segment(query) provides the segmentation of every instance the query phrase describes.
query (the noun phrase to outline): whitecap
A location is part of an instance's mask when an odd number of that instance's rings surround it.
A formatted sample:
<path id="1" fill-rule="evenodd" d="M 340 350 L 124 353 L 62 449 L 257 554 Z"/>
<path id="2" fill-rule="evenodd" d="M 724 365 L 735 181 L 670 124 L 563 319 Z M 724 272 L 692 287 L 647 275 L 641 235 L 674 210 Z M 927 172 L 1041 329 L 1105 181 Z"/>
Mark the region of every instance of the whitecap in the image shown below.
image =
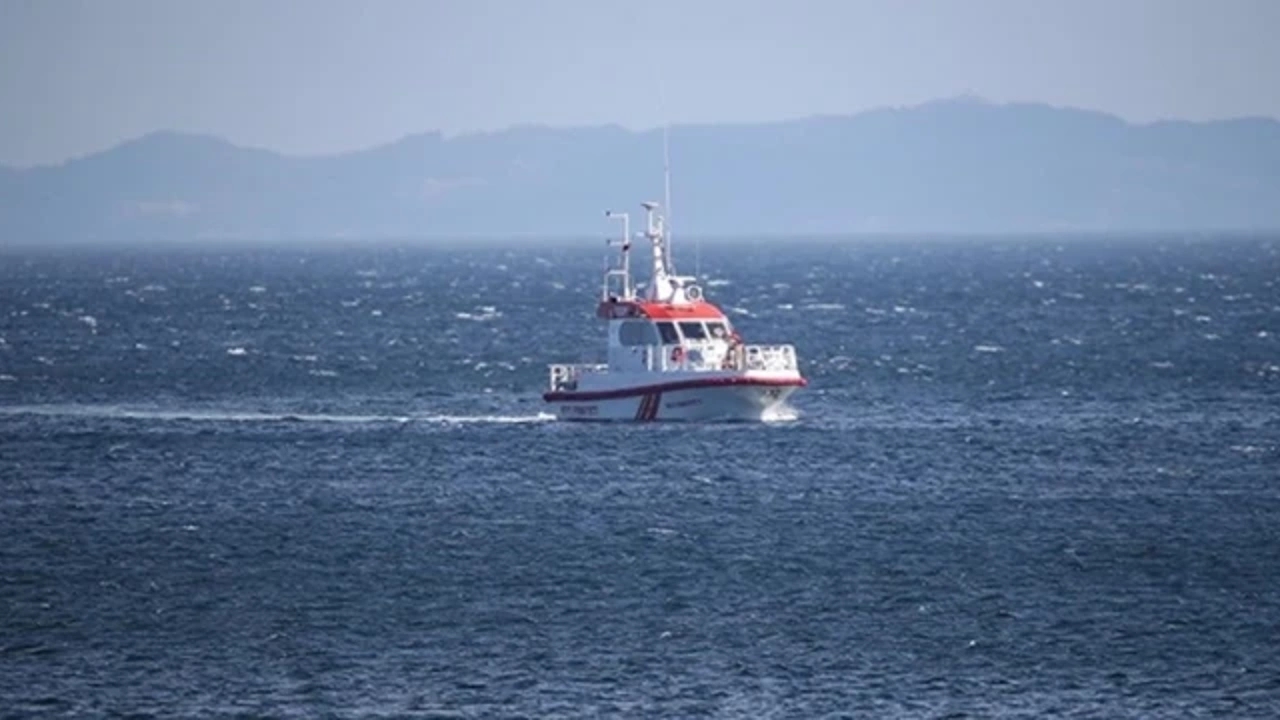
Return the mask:
<path id="1" fill-rule="evenodd" d="M 799 416 L 799 412 L 790 406 L 784 405 L 766 410 L 762 415 L 761 421 L 767 423 L 772 423 L 789 422 L 798 420 Z"/>
<path id="2" fill-rule="evenodd" d="M 476 312 L 459 312 L 455 313 L 455 318 L 477 321 L 486 321 L 495 319 L 502 316 L 502 313 L 492 306 L 479 306 Z"/>
<path id="3" fill-rule="evenodd" d="M 997 353 L 1004 352 L 1004 348 L 998 345 L 986 344 L 981 344 L 973 346 L 973 351 L 981 353 Z"/>
<path id="4" fill-rule="evenodd" d="M 226 349 L 226 353 L 229 355 L 236 356 L 243 356 L 247 355 L 247 350 L 243 347 L 234 347 Z"/>

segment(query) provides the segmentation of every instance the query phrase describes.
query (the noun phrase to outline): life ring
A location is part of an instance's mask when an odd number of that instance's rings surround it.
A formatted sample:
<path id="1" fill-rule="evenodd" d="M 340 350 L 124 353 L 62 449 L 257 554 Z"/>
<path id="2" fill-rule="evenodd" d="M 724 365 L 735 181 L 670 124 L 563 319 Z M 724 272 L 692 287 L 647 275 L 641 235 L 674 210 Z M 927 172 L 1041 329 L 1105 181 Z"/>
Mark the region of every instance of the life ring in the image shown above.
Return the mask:
<path id="1" fill-rule="evenodd" d="M 674 363 L 680 363 L 684 356 L 684 351 L 682 346 L 676 346 L 671 353 L 671 361 Z"/>
<path id="2" fill-rule="evenodd" d="M 700 287 L 696 285 L 690 285 L 685 290 L 685 294 L 688 299 L 695 302 L 701 300 L 703 296 Z"/>

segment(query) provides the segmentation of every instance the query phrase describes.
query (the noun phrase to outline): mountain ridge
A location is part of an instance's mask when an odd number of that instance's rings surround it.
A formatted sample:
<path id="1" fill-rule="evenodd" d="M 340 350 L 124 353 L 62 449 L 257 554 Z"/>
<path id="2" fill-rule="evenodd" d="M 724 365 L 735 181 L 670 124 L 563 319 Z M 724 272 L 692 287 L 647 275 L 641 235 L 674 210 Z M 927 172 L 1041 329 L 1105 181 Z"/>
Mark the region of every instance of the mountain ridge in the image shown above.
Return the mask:
<path id="1" fill-rule="evenodd" d="M 1280 228 L 1280 122 L 1259 116 L 1207 121 L 1165 120 L 1134 124 L 1107 113 L 1031 103 L 996 104 L 962 98 L 844 115 L 822 115 L 764 123 L 691 123 L 670 127 L 674 228 L 681 234 L 779 233 L 1268 230 Z M 370 148 L 322 155 L 292 155 L 235 144 L 213 135 L 160 130 L 54 165 L 0 169 L 0 236 L 11 242 L 207 238 L 291 238 L 597 234 L 608 229 L 599 214 L 659 196 L 662 188 L 662 129 L 630 130 L 617 125 L 558 127 L 528 124 L 500 130 L 446 136 L 438 131 L 415 133 Z"/>

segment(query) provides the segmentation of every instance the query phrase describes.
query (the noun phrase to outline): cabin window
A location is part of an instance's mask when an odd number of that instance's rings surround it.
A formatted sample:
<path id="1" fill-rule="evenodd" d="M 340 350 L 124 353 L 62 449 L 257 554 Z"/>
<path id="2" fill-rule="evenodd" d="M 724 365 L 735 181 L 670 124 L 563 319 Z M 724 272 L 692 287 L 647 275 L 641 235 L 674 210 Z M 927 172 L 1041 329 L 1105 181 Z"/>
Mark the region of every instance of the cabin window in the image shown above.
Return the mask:
<path id="1" fill-rule="evenodd" d="M 724 323 L 722 322 L 707 322 L 707 327 L 709 332 L 709 336 L 713 339 L 726 339 L 728 336 L 728 332 Z"/>
<path id="2" fill-rule="evenodd" d="M 686 339 L 691 340 L 700 340 L 704 339 L 708 336 L 701 322 L 680 322 L 680 328 L 681 332 Z"/>
<path id="3" fill-rule="evenodd" d="M 657 327 L 662 340 L 662 344 L 667 345 L 679 344 L 680 339 L 674 324 L 670 322 L 658 322 Z"/>
<path id="4" fill-rule="evenodd" d="M 619 343 L 624 346 L 640 346 L 657 344 L 657 336 L 650 322 L 642 320 L 629 320 L 621 323 L 619 330 Z"/>

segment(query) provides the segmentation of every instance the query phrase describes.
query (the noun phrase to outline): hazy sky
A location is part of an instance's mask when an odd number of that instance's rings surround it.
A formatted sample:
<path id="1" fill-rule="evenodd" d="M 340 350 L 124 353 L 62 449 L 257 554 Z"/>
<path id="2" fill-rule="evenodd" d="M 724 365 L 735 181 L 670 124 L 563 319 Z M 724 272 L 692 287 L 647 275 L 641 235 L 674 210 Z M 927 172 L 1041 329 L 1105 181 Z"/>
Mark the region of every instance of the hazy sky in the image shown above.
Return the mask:
<path id="1" fill-rule="evenodd" d="M 766 120 L 907 104 L 970 92 L 997 101 L 1039 101 L 1109 111 L 1135 121 L 1169 118 L 1204 119 L 1243 115 L 1280 116 L 1280 0 L 664 0 L 621 2 L 602 0 L 0 0 L 0 163 L 22 166 L 58 161 L 158 129 L 214 133 L 240 144 L 308 154 L 366 147 L 435 128 L 451 134 L 528 123 L 563 125 L 613 123 L 642 128 L 673 122 Z"/>

